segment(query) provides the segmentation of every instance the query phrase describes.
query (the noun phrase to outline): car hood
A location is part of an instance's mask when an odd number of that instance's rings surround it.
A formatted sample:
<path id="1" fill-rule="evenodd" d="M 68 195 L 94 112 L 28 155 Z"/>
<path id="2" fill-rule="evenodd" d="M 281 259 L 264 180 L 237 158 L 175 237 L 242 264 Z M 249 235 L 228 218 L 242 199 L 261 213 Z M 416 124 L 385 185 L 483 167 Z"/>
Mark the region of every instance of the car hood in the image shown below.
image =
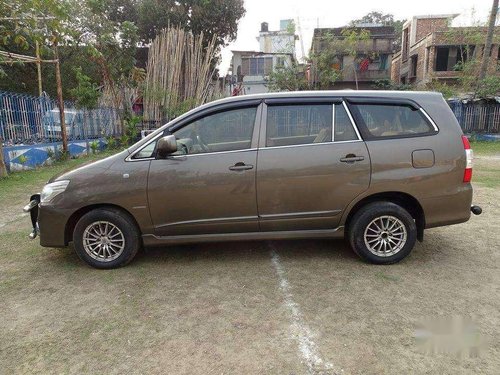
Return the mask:
<path id="1" fill-rule="evenodd" d="M 52 177 L 48 182 L 49 183 L 56 181 L 65 180 L 70 180 L 75 177 L 83 178 L 86 176 L 91 177 L 100 174 L 105 173 L 116 161 L 125 159 L 129 154 L 127 150 L 118 153 L 101 160 L 96 161 L 92 161 L 71 169 L 62 172 Z"/>

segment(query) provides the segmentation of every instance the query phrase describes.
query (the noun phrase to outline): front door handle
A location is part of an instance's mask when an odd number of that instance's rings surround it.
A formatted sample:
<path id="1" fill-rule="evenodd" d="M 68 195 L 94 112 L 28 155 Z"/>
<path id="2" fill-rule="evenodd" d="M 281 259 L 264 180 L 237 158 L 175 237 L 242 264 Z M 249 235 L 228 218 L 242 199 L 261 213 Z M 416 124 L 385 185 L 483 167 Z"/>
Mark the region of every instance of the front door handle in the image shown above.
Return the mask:
<path id="1" fill-rule="evenodd" d="M 239 162 L 234 165 L 229 167 L 229 170 L 234 171 L 241 171 L 253 169 L 253 165 L 248 165 L 242 162 Z"/>
<path id="2" fill-rule="evenodd" d="M 350 163 L 361 161 L 365 160 L 363 156 L 357 156 L 353 154 L 349 154 L 344 157 L 340 159 L 341 162 Z"/>

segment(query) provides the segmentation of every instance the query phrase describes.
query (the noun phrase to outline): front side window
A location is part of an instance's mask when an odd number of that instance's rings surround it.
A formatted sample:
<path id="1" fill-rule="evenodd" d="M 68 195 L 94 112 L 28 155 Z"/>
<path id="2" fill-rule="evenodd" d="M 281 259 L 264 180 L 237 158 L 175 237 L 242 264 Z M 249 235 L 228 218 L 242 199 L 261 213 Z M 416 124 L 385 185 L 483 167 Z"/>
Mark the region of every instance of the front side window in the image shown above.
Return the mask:
<path id="1" fill-rule="evenodd" d="M 304 144 L 330 142 L 332 139 L 332 104 L 312 104 L 310 105 L 277 105 L 268 107 L 267 112 L 266 146 L 280 146 Z"/>
<path id="2" fill-rule="evenodd" d="M 248 107 L 220 112 L 202 117 L 186 125 L 173 133 L 177 140 L 178 151 L 172 155 L 198 154 L 202 153 L 238 150 L 250 148 L 254 125 L 257 107 Z M 153 157 L 157 141 L 157 139 L 147 145 L 133 156 L 134 159 L 141 159 Z"/>
<path id="3" fill-rule="evenodd" d="M 189 124 L 174 132 L 178 145 L 178 152 L 175 154 L 195 154 L 213 152 L 229 151 L 247 149 L 251 147 L 251 143 L 257 108 L 255 107 L 248 107 L 225 111 L 205 116 Z"/>
<path id="4" fill-rule="evenodd" d="M 434 131 L 431 125 L 425 118 L 421 111 L 409 105 L 389 104 L 356 104 L 355 107 L 364 123 L 369 136 L 377 138 L 419 135 L 430 133 Z"/>

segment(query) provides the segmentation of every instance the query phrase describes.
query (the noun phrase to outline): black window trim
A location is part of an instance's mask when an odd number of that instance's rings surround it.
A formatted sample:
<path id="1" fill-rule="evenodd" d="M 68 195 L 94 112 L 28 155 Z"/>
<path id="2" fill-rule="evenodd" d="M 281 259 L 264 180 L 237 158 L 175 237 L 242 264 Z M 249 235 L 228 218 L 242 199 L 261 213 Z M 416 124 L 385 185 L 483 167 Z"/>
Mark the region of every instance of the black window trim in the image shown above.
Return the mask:
<path id="1" fill-rule="evenodd" d="M 199 111 L 196 112 L 171 125 L 170 127 L 166 127 L 149 142 L 146 143 L 126 158 L 126 161 L 139 162 L 137 161 L 156 160 L 156 145 L 151 157 L 136 158 L 137 154 L 149 145 L 164 136 L 169 135 L 178 130 L 201 118 L 211 115 L 226 111 L 246 108 L 255 107 L 257 111 L 252 134 L 251 143 L 254 143 L 255 129 L 260 123 L 260 117 L 261 105 L 263 101 L 262 99 L 252 99 L 229 103 L 226 103 Z M 250 149 L 236 150 L 230 150 L 233 151 L 238 151 L 251 150 L 252 146 Z M 217 152 L 209 152 L 210 154 L 215 153 L 226 152 L 228 151 L 221 151 Z M 209 153 L 202 153 L 205 154 L 209 154 Z"/>
<path id="2" fill-rule="evenodd" d="M 353 98 L 346 97 L 345 101 L 353 117 L 362 136 L 365 141 L 374 141 L 396 139 L 414 138 L 421 137 L 432 136 L 439 133 L 439 129 L 433 120 L 419 104 L 413 100 L 404 98 L 377 98 L 357 97 Z M 374 136 L 369 132 L 365 122 L 358 109 L 356 104 L 381 105 L 389 105 L 408 106 L 421 112 L 425 121 L 432 130 L 424 133 L 399 135 L 388 136 L 380 137 Z"/>

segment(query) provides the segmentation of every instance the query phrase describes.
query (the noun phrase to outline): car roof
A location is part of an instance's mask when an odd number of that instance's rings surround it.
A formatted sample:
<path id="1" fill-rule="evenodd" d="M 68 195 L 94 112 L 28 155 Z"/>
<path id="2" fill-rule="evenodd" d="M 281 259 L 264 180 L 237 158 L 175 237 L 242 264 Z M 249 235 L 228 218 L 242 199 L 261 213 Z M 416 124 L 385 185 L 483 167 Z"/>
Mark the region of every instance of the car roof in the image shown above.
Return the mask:
<path id="1" fill-rule="evenodd" d="M 422 91 L 369 90 L 319 90 L 317 91 L 302 91 L 280 92 L 257 94 L 250 94 L 230 97 L 217 100 L 206 104 L 206 106 L 222 104 L 227 103 L 231 103 L 248 100 L 282 98 L 320 98 L 331 97 L 340 98 L 359 97 L 382 98 L 392 98 L 417 100 L 420 98 L 432 96 L 437 97 L 442 97 L 442 94 L 438 92 Z"/>

